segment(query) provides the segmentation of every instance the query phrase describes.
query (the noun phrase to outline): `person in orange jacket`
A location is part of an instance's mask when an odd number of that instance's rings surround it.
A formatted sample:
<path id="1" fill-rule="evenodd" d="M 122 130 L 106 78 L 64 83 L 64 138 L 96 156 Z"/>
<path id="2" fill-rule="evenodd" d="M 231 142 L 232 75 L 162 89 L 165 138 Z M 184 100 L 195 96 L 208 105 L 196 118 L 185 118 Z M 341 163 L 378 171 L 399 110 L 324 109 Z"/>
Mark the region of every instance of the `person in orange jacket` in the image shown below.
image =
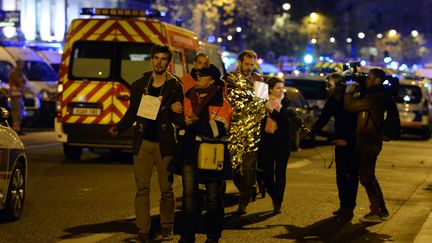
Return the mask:
<path id="1" fill-rule="evenodd" d="M 197 155 L 200 144 L 196 139 L 198 137 L 204 140 L 208 139 L 222 143 L 224 138 L 228 139 L 228 133 L 232 115 L 232 108 L 228 101 L 224 98 L 223 91 L 223 86 L 220 80 L 220 71 L 213 65 L 211 64 L 207 67 L 197 70 L 197 74 L 198 78 L 193 87 L 188 90 L 185 95 L 184 103 L 185 125 L 186 123 L 185 133 L 181 138 L 181 154 L 176 166 L 182 176 L 183 192 L 182 215 L 186 221 L 191 222 L 182 226 L 180 242 L 195 242 L 195 234 L 199 224 L 200 208 L 198 204 L 199 196 L 198 184 L 204 184 L 206 188 L 207 206 L 207 220 L 206 224 L 207 242 L 218 242 L 221 237 L 224 214 L 223 199 L 223 188 L 226 176 L 231 173 L 231 169 L 228 150 L 226 145 L 224 151 L 224 162 L 222 170 L 207 170 L 199 168 L 198 163 Z"/>
<path id="2" fill-rule="evenodd" d="M 194 66 L 190 73 L 187 74 L 182 77 L 181 80 L 183 84 L 183 92 L 186 93 L 189 89 L 193 87 L 198 78 L 196 74 L 196 71 L 203 68 L 208 67 L 210 61 L 208 55 L 207 55 L 203 53 L 198 53 L 195 58 L 194 61 Z"/>

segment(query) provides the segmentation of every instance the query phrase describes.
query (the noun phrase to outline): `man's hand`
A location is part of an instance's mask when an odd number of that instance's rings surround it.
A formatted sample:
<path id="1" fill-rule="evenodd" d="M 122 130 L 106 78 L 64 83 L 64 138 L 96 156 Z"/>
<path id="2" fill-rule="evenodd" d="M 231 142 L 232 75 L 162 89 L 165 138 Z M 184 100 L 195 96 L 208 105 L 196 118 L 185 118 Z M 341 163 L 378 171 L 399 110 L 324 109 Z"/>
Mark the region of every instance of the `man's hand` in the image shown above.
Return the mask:
<path id="1" fill-rule="evenodd" d="M 108 131 L 111 136 L 113 137 L 117 137 L 119 133 L 119 132 L 116 126 L 111 126 L 113 127 L 110 127 Z"/>
<path id="2" fill-rule="evenodd" d="M 347 141 L 343 139 L 335 139 L 337 140 L 333 140 L 332 143 L 337 147 L 344 147 L 348 145 Z"/>
<path id="3" fill-rule="evenodd" d="M 185 122 L 187 126 L 188 124 L 188 126 L 192 124 L 199 119 L 198 116 L 197 116 L 194 114 L 190 115 L 192 116 L 186 116 L 185 118 Z"/>
<path id="4" fill-rule="evenodd" d="M 359 87 L 360 87 L 359 84 L 358 84 L 354 82 L 347 86 L 346 91 L 346 93 L 351 94 L 352 94 L 358 91 Z"/>
<path id="5" fill-rule="evenodd" d="M 311 129 L 308 128 L 304 126 L 300 127 L 300 134 L 307 134 L 311 133 Z"/>
<path id="6" fill-rule="evenodd" d="M 177 101 L 178 102 L 173 103 L 171 106 L 172 111 L 175 113 L 182 113 L 183 111 L 183 107 L 181 103 Z"/>

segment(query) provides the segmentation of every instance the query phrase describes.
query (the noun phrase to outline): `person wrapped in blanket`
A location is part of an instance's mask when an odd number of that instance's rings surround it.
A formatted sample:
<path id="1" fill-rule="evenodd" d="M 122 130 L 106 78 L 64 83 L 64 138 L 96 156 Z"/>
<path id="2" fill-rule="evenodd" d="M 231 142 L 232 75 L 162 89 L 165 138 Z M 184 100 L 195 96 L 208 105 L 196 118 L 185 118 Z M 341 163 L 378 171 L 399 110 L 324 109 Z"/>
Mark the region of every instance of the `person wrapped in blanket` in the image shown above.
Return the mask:
<path id="1" fill-rule="evenodd" d="M 182 209 L 182 215 L 185 223 L 182 225 L 180 242 L 195 242 L 195 232 L 199 227 L 200 207 L 198 204 L 199 199 L 198 190 L 201 185 L 205 186 L 206 192 L 207 211 L 206 226 L 207 242 L 218 242 L 221 236 L 224 215 L 223 196 L 223 188 L 226 176 L 231 172 L 231 165 L 226 145 L 224 150 L 225 157 L 222 170 L 210 170 L 198 168 L 197 154 L 201 141 L 196 140 L 217 142 L 222 143 L 223 139 L 228 137 L 229 126 L 231 121 L 232 109 L 229 103 L 224 97 L 223 90 L 223 85 L 220 79 L 220 72 L 214 65 L 210 65 L 197 71 L 198 79 L 193 87 L 186 92 L 184 102 L 184 109 L 186 128 L 183 136 L 179 136 L 180 158 L 175 160 L 177 171 L 181 171 L 183 188 Z"/>

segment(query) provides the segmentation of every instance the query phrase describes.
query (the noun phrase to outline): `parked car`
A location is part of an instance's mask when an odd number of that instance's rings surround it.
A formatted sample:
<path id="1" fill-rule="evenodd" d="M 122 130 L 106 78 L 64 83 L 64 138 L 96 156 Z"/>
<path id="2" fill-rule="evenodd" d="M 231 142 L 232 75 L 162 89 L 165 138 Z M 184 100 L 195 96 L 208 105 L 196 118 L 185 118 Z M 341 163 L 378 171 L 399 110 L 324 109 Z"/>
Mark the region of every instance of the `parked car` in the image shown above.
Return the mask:
<path id="1" fill-rule="evenodd" d="M 24 205 L 27 177 L 27 160 L 23 144 L 17 134 L 9 125 L 8 120 L 9 112 L 4 107 L 0 107 L 0 176 L 0 208 L 2 216 L 9 220 L 16 220 L 20 217 Z"/>
<path id="2" fill-rule="evenodd" d="M 285 95 L 290 102 L 290 107 L 294 108 L 298 112 L 300 116 L 303 120 L 306 127 L 310 128 L 313 125 L 317 118 L 317 114 L 319 111 L 317 106 L 311 107 L 298 89 L 293 87 L 285 87 Z M 294 151 L 299 149 L 301 144 L 313 144 L 315 140 L 315 137 L 308 134 L 300 134 L 299 130 L 294 125 L 291 126 L 292 142 L 292 150 Z"/>
<path id="3" fill-rule="evenodd" d="M 40 50 L 36 52 L 53 68 L 56 73 L 60 72 L 59 71 L 61 60 L 62 55 L 57 51 L 49 50 Z"/>
<path id="4" fill-rule="evenodd" d="M 15 61 L 20 60 L 24 61 L 24 73 L 28 80 L 27 88 L 25 94 L 25 101 L 26 119 L 24 124 L 32 126 L 38 122 L 53 124 L 55 112 L 55 106 L 57 87 L 58 74 L 54 70 L 48 63 L 33 50 L 29 48 L 15 47 L 6 47 L 5 49 Z M 37 98 L 35 100 L 35 94 Z"/>
<path id="5" fill-rule="evenodd" d="M 399 80 L 399 90 L 397 98 L 396 96 L 396 101 L 400 116 L 402 132 L 408 134 L 415 134 L 420 135 L 424 139 L 428 139 L 431 137 L 432 127 L 432 114 L 431 95 L 427 87 L 424 82 L 416 80 L 404 79 Z"/>
<path id="6" fill-rule="evenodd" d="M 293 87 L 298 89 L 302 93 L 304 97 L 307 101 L 309 106 L 317 108 L 317 113 L 315 114 L 318 118 L 325 104 L 328 95 L 326 86 L 326 82 L 324 77 L 318 76 L 301 76 L 297 77 L 285 77 L 285 87 Z M 327 124 L 320 132 L 319 135 L 325 136 L 327 137 L 331 136 L 334 132 L 334 119 L 332 118 Z"/>

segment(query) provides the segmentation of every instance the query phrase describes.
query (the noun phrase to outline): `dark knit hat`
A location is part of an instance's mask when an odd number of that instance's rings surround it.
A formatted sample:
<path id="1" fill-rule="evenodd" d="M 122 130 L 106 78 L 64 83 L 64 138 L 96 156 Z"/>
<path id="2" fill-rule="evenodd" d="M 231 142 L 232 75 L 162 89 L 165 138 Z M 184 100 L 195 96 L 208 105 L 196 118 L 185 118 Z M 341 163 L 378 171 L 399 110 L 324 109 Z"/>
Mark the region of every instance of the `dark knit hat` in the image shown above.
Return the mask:
<path id="1" fill-rule="evenodd" d="M 209 67 L 203 68 L 197 71 L 198 76 L 204 76 L 202 77 L 209 76 L 213 77 L 216 83 L 218 83 L 220 79 L 221 75 L 220 71 L 218 69 L 215 65 L 211 64 L 210 63 Z"/>

